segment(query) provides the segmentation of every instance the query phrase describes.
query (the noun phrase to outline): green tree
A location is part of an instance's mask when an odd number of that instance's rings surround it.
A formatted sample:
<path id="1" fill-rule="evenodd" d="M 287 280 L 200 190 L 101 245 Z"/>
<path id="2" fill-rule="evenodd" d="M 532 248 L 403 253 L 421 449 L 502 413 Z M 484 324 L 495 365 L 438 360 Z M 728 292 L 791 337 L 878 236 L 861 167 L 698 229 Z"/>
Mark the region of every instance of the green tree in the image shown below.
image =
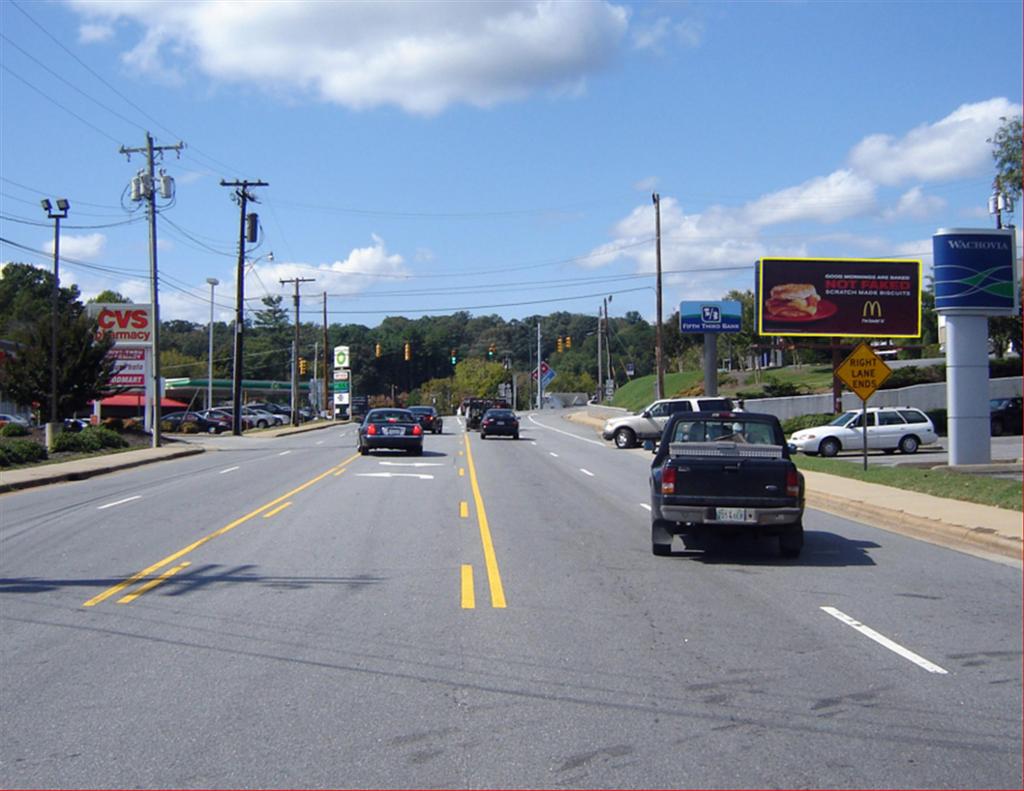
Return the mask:
<path id="1" fill-rule="evenodd" d="M 476 359 L 470 358 L 459 362 L 456 367 L 454 379 L 454 391 L 458 399 L 469 397 L 491 398 L 496 396 L 498 385 L 507 380 L 508 375 L 500 363 L 492 363 L 482 359 Z"/>
<path id="2" fill-rule="evenodd" d="M 133 304 L 133 300 L 123 295 L 119 292 L 111 290 L 105 290 L 88 300 L 87 304 L 100 303 L 106 303 Z"/>
<path id="3" fill-rule="evenodd" d="M 57 338 L 57 413 L 59 418 L 68 417 L 85 408 L 89 402 L 109 394 L 116 361 L 106 356 L 113 344 L 113 339 L 107 336 L 100 340 L 95 339 L 96 322 L 80 312 L 72 318 L 59 322 Z M 51 412 L 51 319 L 46 315 L 29 324 L 23 325 L 11 337 L 18 346 L 16 354 L 7 356 L 0 368 L 0 387 L 17 403 L 39 405 L 40 413 L 48 419 Z"/>
<path id="4" fill-rule="evenodd" d="M 996 173 L 993 180 L 993 186 L 995 190 L 1016 200 L 1020 200 L 1022 189 L 1022 118 L 1020 116 L 1013 118 L 1001 118 L 1001 124 L 994 136 L 986 141 L 993 145 L 992 155 L 996 166 Z"/>
<path id="5" fill-rule="evenodd" d="M 8 263 L 0 273 L 0 337 L 10 337 L 19 329 L 32 325 L 42 316 L 49 317 L 51 313 L 53 284 L 54 280 L 51 272 L 24 263 Z M 80 293 L 76 285 L 68 287 L 61 286 L 58 295 L 58 312 L 61 317 L 74 317 L 83 312 L 83 306 L 79 301 Z"/>

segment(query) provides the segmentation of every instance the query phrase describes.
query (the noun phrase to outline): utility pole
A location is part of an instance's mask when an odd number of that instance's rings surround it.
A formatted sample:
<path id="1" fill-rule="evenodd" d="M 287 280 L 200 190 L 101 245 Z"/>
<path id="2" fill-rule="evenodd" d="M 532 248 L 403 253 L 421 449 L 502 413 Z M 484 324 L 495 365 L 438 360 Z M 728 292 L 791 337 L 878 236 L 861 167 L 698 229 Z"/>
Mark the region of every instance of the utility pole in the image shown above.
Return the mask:
<path id="1" fill-rule="evenodd" d="M 220 181 L 221 186 L 236 188 L 234 196 L 240 207 L 240 223 L 237 268 L 236 273 L 236 306 L 232 397 L 233 406 L 232 413 L 232 434 L 239 437 L 242 433 L 241 426 L 242 389 L 244 310 L 244 275 L 246 236 L 246 209 L 248 200 L 257 201 L 248 191 L 248 187 L 266 187 L 268 183 L 261 181 Z"/>
<path id="2" fill-rule="evenodd" d="M 300 284 L 304 282 L 313 282 L 315 278 L 293 278 L 280 280 L 280 284 L 294 283 L 294 294 L 293 301 L 295 313 L 294 322 L 295 327 L 292 353 L 291 390 L 292 425 L 299 426 L 299 405 L 298 386 L 299 366 L 300 324 L 299 320 L 300 314 Z"/>
<path id="3" fill-rule="evenodd" d="M 597 353 L 597 383 L 596 402 L 599 406 L 603 400 L 603 372 L 602 368 L 603 362 L 602 339 L 603 334 L 602 329 L 603 316 L 601 306 L 599 306 L 597 331 L 597 342 L 598 346 Z"/>
<path id="4" fill-rule="evenodd" d="M 542 372 L 541 329 L 541 325 L 538 320 L 537 329 L 537 382 L 538 386 L 537 399 L 537 409 L 542 411 L 543 405 L 543 387 Z"/>
<path id="5" fill-rule="evenodd" d="M 323 356 L 322 409 L 327 414 L 332 417 L 334 413 L 333 408 L 333 403 L 329 405 L 328 401 L 330 392 L 329 387 L 328 374 L 329 370 L 333 374 L 333 367 L 329 366 L 328 345 L 327 292 L 323 292 Z M 352 383 L 350 381 L 350 407 L 351 408 Z"/>
<path id="6" fill-rule="evenodd" d="M 656 346 L 655 354 L 656 360 L 656 399 L 662 399 L 664 395 L 664 376 L 662 338 L 662 268 L 661 245 L 660 210 L 660 197 L 659 193 L 653 193 L 652 197 L 655 209 L 656 233 Z"/>
<path id="7" fill-rule="evenodd" d="M 162 155 L 165 150 L 173 150 L 179 153 L 185 144 L 179 141 L 176 145 L 156 146 L 151 135 L 147 130 L 146 135 L 146 144 L 144 148 L 127 148 L 123 145 L 118 151 L 130 159 L 131 153 L 144 153 L 147 159 L 146 174 L 142 182 L 143 189 L 139 192 L 140 197 L 148 200 L 150 276 L 150 289 L 152 320 L 152 384 L 153 396 L 151 417 L 152 447 L 160 447 L 161 379 L 159 336 L 160 324 L 158 296 L 157 245 L 157 232 L 156 221 L 157 215 L 154 161 L 155 155 Z M 161 171 L 160 191 L 163 198 L 168 199 L 173 196 L 173 181 Z M 136 192 L 133 188 L 132 194 L 134 200 Z"/>

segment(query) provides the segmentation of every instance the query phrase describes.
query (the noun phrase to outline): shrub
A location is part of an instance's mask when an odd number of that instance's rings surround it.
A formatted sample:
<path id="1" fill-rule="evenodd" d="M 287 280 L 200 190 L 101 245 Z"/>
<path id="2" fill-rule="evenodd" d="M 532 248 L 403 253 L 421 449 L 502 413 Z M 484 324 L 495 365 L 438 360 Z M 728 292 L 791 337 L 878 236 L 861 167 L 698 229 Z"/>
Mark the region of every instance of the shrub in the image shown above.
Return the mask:
<path id="1" fill-rule="evenodd" d="M 186 434 L 196 434 L 200 432 L 198 424 L 194 422 L 183 422 L 180 427 L 181 433 Z"/>
<path id="2" fill-rule="evenodd" d="M 819 414 L 809 414 L 798 416 L 781 421 L 784 432 L 788 438 L 795 431 L 810 427 L 825 425 L 831 422 L 836 416 L 831 413 L 823 413 Z"/>
<path id="3" fill-rule="evenodd" d="M 41 461 L 47 459 L 47 449 L 41 444 L 31 440 L 19 439 L 5 439 L 0 441 L 0 467 L 4 467 Z"/>
<path id="4" fill-rule="evenodd" d="M 123 448 L 128 446 L 128 443 L 118 432 L 105 427 L 91 427 L 84 430 L 82 433 L 91 435 L 98 438 L 102 448 Z"/>
<path id="5" fill-rule="evenodd" d="M 119 433 L 124 431 L 124 421 L 120 418 L 117 417 L 113 418 L 107 418 L 103 420 L 103 427 Z"/>
<path id="6" fill-rule="evenodd" d="M 21 437 L 28 436 L 30 433 L 27 427 L 18 423 L 10 422 L 1 427 L 0 428 L 0 436 L 5 437 Z"/>
<path id="7" fill-rule="evenodd" d="M 85 453 L 99 451 L 103 447 L 101 439 L 95 435 L 95 431 L 87 429 L 77 433 L 63 432 L 54 437 L 53 449 L 56 452 L 75 453 Z"/>
<path id="8" fill-rule="evenodd" d="M 127 433 L 142 433 L 144 429 L 143 421 L 133 418 L 124 421 L 123 426 L 123 431 Z"/>

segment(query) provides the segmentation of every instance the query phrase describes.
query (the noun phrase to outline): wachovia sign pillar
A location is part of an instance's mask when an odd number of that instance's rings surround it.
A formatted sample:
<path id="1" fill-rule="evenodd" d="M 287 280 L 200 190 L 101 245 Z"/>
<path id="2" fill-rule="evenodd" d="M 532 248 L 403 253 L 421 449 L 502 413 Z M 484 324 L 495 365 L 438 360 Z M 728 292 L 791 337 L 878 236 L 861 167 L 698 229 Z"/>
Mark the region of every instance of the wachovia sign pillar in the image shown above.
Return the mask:
<path id="1" fill-rule="evenodd" d="M 990 419 L 988 317 L 1014 315 L 1019 308 L 1014 229 L 953 229 L 938 229 L 933 238 L 935 297 L 935 312 L 945 318 L 946 332 L 948 434 L 949 440 L 949 465 L 984 464 L 991 462 Z"/>

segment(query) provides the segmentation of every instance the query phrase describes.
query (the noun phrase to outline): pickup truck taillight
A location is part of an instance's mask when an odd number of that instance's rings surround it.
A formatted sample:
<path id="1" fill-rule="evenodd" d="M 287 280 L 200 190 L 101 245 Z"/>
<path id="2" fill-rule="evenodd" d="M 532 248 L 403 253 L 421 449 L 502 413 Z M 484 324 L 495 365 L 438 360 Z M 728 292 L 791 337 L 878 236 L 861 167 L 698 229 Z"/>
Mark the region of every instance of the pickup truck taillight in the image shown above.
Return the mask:
<path id="1" fill-rule="evenodd" d="M 788 496 L 795 497 L 799 497 L 799 477 L 796 469 L 790 469 L 787 473 L 786 492 Z"/>
<path id="2" fill-rule="evenodd" d="M 661 486 L 661 491 L 662 495 L 671 495 L 675 493 L 676 475 L 676 468 L 670 464 L 666 464 L 662 469 Z"/>

